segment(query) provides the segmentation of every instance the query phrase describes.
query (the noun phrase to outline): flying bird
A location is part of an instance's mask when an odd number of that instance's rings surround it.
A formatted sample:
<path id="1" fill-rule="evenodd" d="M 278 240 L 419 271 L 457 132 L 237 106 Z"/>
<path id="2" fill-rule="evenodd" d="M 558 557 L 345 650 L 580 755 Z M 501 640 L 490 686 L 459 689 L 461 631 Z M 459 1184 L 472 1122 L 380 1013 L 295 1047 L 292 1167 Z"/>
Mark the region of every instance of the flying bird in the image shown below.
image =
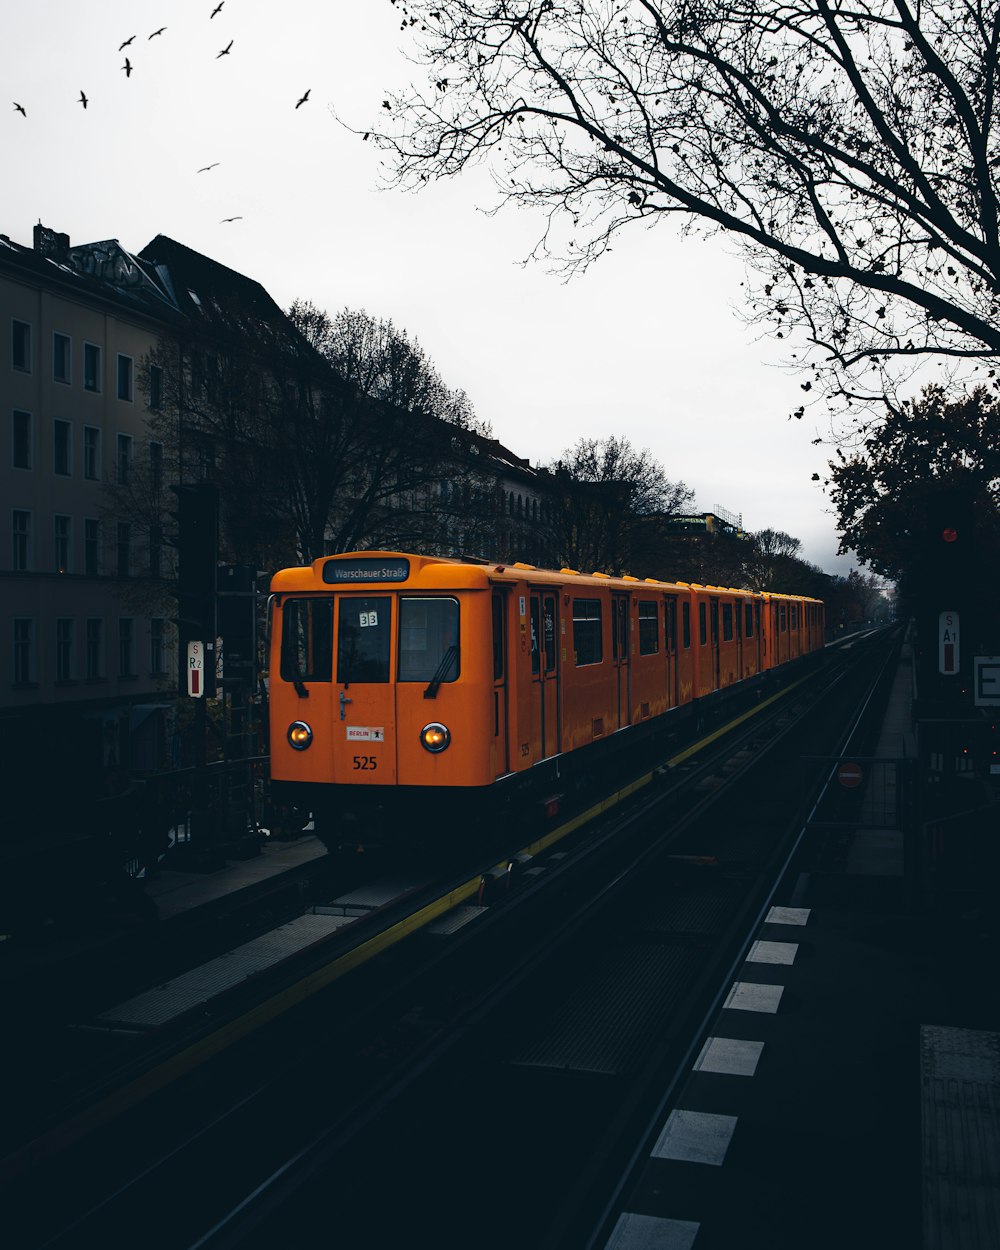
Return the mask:
<path id="1" fill-rule="evenodd" d="M 20 104 L 16 102 L 13 102 L 13 106 L 15 110 L 19 111 L 23 116 L 27 116 L 25 108 Z"/>
<path id="2" fill-rule="evenodd" d="M 218 53 L 216 59 L 225 55 L 229 54 L 230 50 L 233 45 L 234 40 L 230 40 L 229 44 L 222 50 Z"/>
<path id="3" fill-rule="evenodd" d="M 235 216 L 220 220 L 220 224 L 224 224 L 232 222 L 243 219 L 242 216 Z"/>
<path id="4" fill-rule="evenodd" d="M 206 172 L 217 166 L 220 162 L 215 162 L 207 166 L 202 167 L 197 170 L 198 173 L 202 172 Z"/>
<path id="5" fill-rule="evenodd" d="M 119 47 L 119 51 L 123 50 L 133 42 L 136 37 L 137 36 L 133 35 L 123 42 Z"/>
<path id="6" fill-rule="evenodd" d="M 226 0 L 220 0 L 220 1 L 210 14 L 210 19 L 215 17 L 221 10 L 225 1 Z"/>
<path id="7" fill-rule="evenodd" d="M 126 55 L 125 64 L 121 68 L 126 72 L 126 76 L 130 77 L 133 68 L 128 57 Z"/>
<path id="8" fill-rule="evenodd" d="M 147 37 L 151 40 L 152 38 L 162 34 L 167 28 L 164 26 L 155 31 Z"/>
<path id="9" fill-rule="evenodd" d="M 83 106 L 86 110 L 88 103 L 88 98 L 85 94 L 83 90 L 81 89 L 79 101 Z"/>
<path id="10" fill-rule="evenodd" d="M 295 106 L 296 109 L 309 100 L 310 93 L 311 89 L 307 89 L 300 99 L 297 102 Z"/>

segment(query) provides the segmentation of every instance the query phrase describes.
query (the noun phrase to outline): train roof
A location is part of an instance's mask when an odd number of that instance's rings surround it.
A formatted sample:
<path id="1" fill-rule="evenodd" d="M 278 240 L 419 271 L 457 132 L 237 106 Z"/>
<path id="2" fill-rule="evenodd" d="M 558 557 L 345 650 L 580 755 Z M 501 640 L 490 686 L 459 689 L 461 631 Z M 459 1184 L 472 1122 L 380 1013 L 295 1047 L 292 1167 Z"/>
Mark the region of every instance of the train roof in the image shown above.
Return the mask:
<path id="1" fill-rule="evenodd" d="M 448 585 L 472 588 L 490 583 L 524 581 L 551 584 L 553 580 L 597 587 L 611 584 L 621 589 L 651 588 L 703 591 L 736 596 L 818 603 L 823 602 L 812 597 L 679 581 L 673 582 L 652 578 L 639 579 L 630 575 L 615 576 L 599 571 L 586 573 L 566 567 L 556 570 L 519 562 L 486 561 L 482 559 L 426 555 L 384 550 L 363 550 L 321 557 L 308 566 L 286 568 L 275 573 L 271 582 L 271 592 L 279 593 L 305 589 L 308 582 L 312 588 L 358 584 L 386 586 L 410 580 L 417 573 L 425 583 L 430 580 L 442 588 Z M 429 576 L 436 568 L 445 573 L 444 577 Z M 351 571 L 350 577 L 340 575 L 340 570 Z"/>

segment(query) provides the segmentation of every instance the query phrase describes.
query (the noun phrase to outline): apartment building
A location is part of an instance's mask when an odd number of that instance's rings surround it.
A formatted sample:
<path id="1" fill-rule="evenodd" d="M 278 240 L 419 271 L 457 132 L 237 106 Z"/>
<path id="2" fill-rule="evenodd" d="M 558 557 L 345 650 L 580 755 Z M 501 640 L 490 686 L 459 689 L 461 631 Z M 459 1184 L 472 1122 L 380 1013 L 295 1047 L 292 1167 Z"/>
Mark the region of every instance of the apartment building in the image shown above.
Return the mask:
<path id="1" fill-rule="evenodd" d="M 118 768 L 157 768 L 162 750 L 164 695 L 173 673 L 172 631 L 165 612 L 144 611 L 140 583 L 161 577 L 160 550 L 137 537 L 129 520 L 108 515 L 106 483 L 127 481 L 139 458 L 158 455 L 146 432 L 147 398 L 136 386 L 138 364 L 161 336 L 176 333 L 179 315 L 163 276 L 112 240 L 72 248 L 68 237 L 38 224 L 31 249 L 0 235 L 0 756 L 15 778 L 50 776 L 42 761 L 100 792 Z"/>

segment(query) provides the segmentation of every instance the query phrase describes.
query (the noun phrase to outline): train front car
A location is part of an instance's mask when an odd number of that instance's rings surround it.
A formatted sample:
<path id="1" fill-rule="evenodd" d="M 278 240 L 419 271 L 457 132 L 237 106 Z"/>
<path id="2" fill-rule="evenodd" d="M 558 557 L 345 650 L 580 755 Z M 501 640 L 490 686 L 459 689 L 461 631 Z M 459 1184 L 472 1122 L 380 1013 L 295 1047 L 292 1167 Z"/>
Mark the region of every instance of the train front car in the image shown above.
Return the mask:
<path id="1" fill-rule="evenodd" d="M 494 692 L 491 634 L 491 601 L 482 569 L 455 561 L 388 552 L 366 552 L 322 558 L 309 567 L 282 570 L 272 578 L 270 665 L 271 774 L 275 799 L 314 813 L 316 833 L 328 846 L 422 839 L 422 819 L 459 820 L 469 805 L 464 800 L 495 779 Z M 434 794 L 434 806 L 420 802 Z M 435 841 L 447 832 L 438 827 Z"/>

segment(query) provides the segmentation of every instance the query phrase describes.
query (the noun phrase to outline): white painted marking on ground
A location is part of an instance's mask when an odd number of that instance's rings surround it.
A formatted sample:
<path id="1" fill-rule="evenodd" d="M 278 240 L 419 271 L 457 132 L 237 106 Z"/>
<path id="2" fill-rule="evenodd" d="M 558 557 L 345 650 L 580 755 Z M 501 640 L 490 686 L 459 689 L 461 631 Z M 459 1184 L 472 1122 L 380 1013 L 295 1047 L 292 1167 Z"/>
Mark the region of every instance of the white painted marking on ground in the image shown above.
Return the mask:
<path id="1" fill-rule="evenodd" d="M 770 964 L 791 965 L 794 961 L 799 944 L 759 940 L 753 943 L 747 956 L 747 962 Z"/>
<path id="2" fill-rule="evenodd" d="M 651 1153 L 652 1157 L 721 1166 L 737 1123 L 737 1117 L 686 1110 L 673 1110 L 670 1115 Z"/>
<path id="3" fill-rule="evenodd" d="M 695 1222 L 683 1221 L 635 1213 L 626 1212 L 621 1214 L 606 1244 L 605 1250 L 688 1250 L 692 1247 L 700 1225 Z"/>
<path id="4" fill-rule="evenodd" d="M 766 923 L 782 924 L 803 926 L 807 923 L 811 912 L 811 908 L 784 907 L 772 906 L 765 918 Z"/>
<path id="5" fill-rule="evenodd" d="M 724 1004 L 725 1008 L 760 1012 L 773 1014 L 777 1012 L 783 990 L 782 986 L 737 981 L 732 987 Z"/>
<path id="6" fill-rule="evenodd" d="M 698 1058 L 693 1066 L 693 1070 L 745 1076 L 753 1076 L 764 1047 L 764 1042 L 714 1037 L 707 1040 Z"/>

